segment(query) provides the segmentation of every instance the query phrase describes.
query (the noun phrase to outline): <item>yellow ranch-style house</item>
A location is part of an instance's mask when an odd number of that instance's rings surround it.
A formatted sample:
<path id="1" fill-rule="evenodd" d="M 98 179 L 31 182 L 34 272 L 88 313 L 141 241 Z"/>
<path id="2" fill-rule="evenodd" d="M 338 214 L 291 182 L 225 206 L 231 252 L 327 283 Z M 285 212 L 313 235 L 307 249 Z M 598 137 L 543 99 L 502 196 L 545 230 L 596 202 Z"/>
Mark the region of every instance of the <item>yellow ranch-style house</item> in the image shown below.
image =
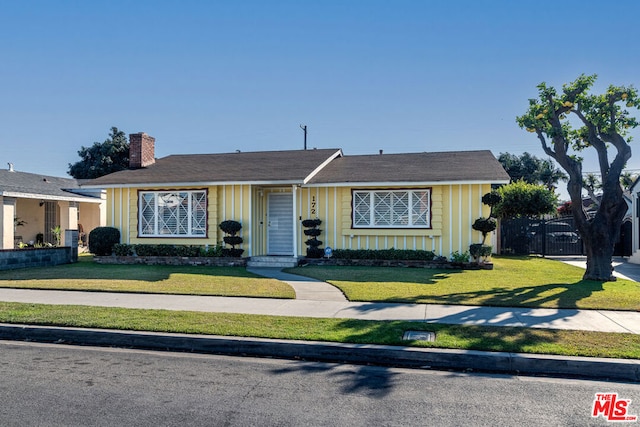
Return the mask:
<path id="1" fill-rule="evenodd" d="M 155 139 L 145 133 L 130 134 L 130 168 L 92 180 L 87 187 L 107 190 L 107 225 L 120 229 L 122 243 L 139 244 L 213 245 L 222 243 L 223 233 L 218 226 L 222 221 L 233 220 L 242 223 L 243 255 L 250 257 L 278 255 L 296 257 L 303 256 L 306 250 L 303 219 L 321 219 L 323 246 L 335 249 L 410 249 L 429 250 L 446 257 L 455 251 L 466 252 L 471 244 L 481 242 L 481 234 L 471 228 L 477 217 L 489 216 L 489 209 L 480 199 L 496 184 L 509 183 L 509 176 L 489 150 L 345 156 L 341 149 L 322 149 L 177 155 L 155 159 Z"/>

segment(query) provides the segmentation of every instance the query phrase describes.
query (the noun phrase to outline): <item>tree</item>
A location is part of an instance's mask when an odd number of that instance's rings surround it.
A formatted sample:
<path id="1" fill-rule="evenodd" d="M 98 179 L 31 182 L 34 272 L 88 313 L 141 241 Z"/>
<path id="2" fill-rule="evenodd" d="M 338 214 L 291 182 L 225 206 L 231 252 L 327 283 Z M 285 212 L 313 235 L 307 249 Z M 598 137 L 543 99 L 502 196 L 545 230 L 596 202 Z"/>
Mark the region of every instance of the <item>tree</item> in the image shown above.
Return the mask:
<path id="1" fill-rule="evenodd" d="M 574 208 L 572 212 L 585 246 L 588 264 L 583 279 L 602 281 L 614 280 L 611 261 L 615 244 L 619 237 L 621 224 L 627 209 L 620 183 L 621 174 L 631 155 L 629 131 L 639 125 L 626 108 L 640 107 L 640 100 L 636 89 L 631 86 L 609 86 L 604 94 L 590 94 L 589 91 L 596 79 L 595 75 L 581 75 L 573 83 L 563 85 L 562 94 L 542 82 L 538 87 L 538 98 L 529 100 L 529 109 L 516 119 L 520 127 L 536 134 L 545 153 L 556 161 L 569 175 L 567 187 Z M 582 170 L 582 159 L 575 154 L 588 148 L 595 150 L 600 170 L 602 193 L 595 216 L 589 218 L 581 207 L 582 191 L 585 186 Z"/>
<path id="2" fill-rule="evenodd" d="M 498 160 L 509 175 L 512 181 L 516 181 L 523 180 L 528 183 L 545 185 L 550 190 L 554 190 L 560 180 L 566 180 L 566 175 L 559 169 L 555 165 L 551 160 L 545 159 L 540 159 L 526 152 L 519 156 L 508 153 L 500 153 Z"/>
<path id="3" fill-rule="evenodd" d="M 584 181 L 583 186 L 592 202 L 591 204 L 597 207 L 600 203 L 600 200 L 596 192 L 602 189 L 602 184 L 600 178 L 596 174 L 592 173 L 588 173 L 582 177 Z M 620 177 L 620 184 L 622 187 L 623 191 L 628 191 L 633 184 L 636 178 L 634 175 L 627 171 L 622 173 Z"/>
<path id="4" fill-rule="evenodd" d="M 539 217 L 546 214 L 550 214 L 556 212 L 557 197 L 554 193 L 543 186 L 538 184 L 531 184 L 521 180 L 502 186 L 496 190 L 501 197 L 501 201 L 493 207 L 493 214 L 499 218 L 510 218 L 525 217 L 530 218 Z"/>
<path id="5" fill-rule="evenodd" d="M 86 147 L 82 146 L 78 153 L 81 159 L 83 159 L 73 164 L 69 164 L 68 174 L 77 179 L 92 179 L 115 172 L 127 169 L 129 165 L 129 144 L 126 135 L 116 127 L 112 127 L 108 138 L 102 143 L 95 142 L 91 147 Z"/>

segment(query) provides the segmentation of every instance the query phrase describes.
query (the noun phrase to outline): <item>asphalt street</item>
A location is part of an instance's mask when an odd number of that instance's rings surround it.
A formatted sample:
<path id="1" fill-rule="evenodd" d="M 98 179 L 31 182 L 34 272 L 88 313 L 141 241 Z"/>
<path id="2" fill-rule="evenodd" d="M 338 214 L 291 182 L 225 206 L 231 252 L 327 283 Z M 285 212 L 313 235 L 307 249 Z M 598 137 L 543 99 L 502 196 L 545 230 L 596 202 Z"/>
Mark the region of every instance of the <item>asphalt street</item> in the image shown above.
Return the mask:
<path id="1" fill-rule="evenodd" d="M 634 384 L 487 374 L 444 372 L 420 369 L 411 370 L 385 367 L 133 350 L 6 342 L 0 341 L 0 394 L 4 397 L 0 409 L 0 423 L 4 426 L 222 426 L 489 426 L 598 426 L 607 424 L 603 416 L 591 417 L 596 393 L 614 392 L 622 399 L 631 399 L 628 415 L 640 413 L 640 385 Z"/>

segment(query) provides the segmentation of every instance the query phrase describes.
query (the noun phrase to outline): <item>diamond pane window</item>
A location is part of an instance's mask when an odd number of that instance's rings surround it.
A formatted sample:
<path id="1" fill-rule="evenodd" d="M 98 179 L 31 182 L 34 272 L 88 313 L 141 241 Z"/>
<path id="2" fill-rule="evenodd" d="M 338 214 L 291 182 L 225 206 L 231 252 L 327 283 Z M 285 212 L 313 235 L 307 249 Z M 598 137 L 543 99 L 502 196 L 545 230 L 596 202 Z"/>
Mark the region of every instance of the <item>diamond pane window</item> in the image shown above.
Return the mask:
<path id="1" fill-rule="evenodd" d="M 430 228 L 430 206 L 431 202 L 429 189 L 424 190 L 380 191 L 369 190 L 365 191 L 354 191 L 352 200 L 353 206 L 353 228 Z"/>
<path id="2" fill-rule="evenodd" d="M 356 227 L 360 226 L 365 227 L 369 226 L 370 222 L 371 211 L 370 204 L 370 198 L 371 196 L 369 192 L 355 192 L 353 195 L 353 216 L 354 214 L 353 222 Z"/>
<path id="3" fill-rule="evenodd" d="M 198 237 L 206 235 L 207 200 L 205 191 L 171 191 L 161 192 L 139 192 L 139 235 L 144 236 L 150 236 L 167 237 L 171 236 L 188 237 Z"/>

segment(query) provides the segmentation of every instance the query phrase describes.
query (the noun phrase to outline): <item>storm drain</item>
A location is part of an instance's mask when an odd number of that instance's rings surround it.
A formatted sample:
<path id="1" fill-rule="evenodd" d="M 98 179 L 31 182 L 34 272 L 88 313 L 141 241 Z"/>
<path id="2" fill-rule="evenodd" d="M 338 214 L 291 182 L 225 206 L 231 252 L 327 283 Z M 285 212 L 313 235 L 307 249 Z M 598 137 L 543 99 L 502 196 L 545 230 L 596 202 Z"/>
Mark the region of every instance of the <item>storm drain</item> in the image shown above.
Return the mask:
<path id="1" fill-rule="evenodd" d="M 427 341 L 431 342 L 435 341 L 436 336 L 434 332 L 422 331 L 405 331 L 403 335 L 403 340 Z"/>

